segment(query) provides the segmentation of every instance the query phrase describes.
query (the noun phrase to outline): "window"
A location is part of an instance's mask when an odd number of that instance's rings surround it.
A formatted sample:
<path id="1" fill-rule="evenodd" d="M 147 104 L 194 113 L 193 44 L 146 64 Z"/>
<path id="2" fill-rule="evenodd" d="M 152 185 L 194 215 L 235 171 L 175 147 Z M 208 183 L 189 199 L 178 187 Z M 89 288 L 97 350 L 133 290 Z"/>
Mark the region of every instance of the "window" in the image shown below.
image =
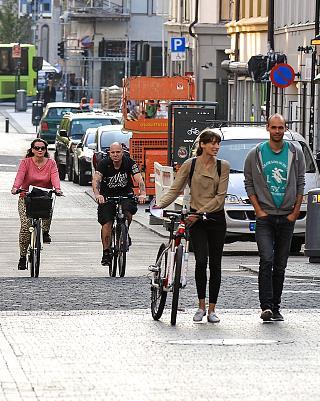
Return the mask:
<path id="1" fill-rule="evenodd" d="M 306 167 L 306 173 L 315 173 L 315 166 L 314 162 L 313 157 L 308 148 L 304 142 L 299 142 L 300 145 L 304 154 Z"/>
<path id="2" fill-rule="evenodd" d="M 231 20 L 231 5 L 232 1 L 230 0 L 220 0 L 220 21 L 227 21 Z"/>
<path id="3" fill-rule="evenodd" d="M 16 73 L 17 59 L 12 58 L 12 48 L 10 47 L 0 47 L 0 75 L 15 75 Z M 20 67 L 20 75 L 28 75 L 28 48 L 21 48 L 21 52 Z"/>
<path id="4" fill-rule="evenodd" d="M 148 12 L 148 0 L 131 0 L 131 13 L 134 14 L 147 14 Z"/>

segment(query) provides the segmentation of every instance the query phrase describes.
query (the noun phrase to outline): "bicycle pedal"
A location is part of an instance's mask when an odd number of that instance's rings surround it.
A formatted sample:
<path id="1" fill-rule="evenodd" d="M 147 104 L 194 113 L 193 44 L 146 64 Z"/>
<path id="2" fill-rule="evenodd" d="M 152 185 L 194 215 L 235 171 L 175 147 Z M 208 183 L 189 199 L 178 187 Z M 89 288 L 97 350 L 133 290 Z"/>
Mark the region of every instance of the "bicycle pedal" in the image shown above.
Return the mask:
<path id="1" fill-rule="evenodd" d="M 155 265 L 150 265 L 148 269 L 148 270 L 152 272 L 157 273 L 159 272 L 159 267 Z"/>

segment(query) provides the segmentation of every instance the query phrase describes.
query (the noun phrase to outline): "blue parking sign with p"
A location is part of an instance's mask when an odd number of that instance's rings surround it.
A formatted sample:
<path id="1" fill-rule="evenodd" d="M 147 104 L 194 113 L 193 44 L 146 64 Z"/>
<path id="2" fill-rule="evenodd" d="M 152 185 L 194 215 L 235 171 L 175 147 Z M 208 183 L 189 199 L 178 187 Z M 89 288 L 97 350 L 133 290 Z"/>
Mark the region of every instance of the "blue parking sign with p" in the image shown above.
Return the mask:
<path id="1" fill-rule="evenodd" d="M 180 37 L 178 38 L 171 38 L 171 52 L 185 52 L 186 48 L 186 41 L 185 37 Z"/>

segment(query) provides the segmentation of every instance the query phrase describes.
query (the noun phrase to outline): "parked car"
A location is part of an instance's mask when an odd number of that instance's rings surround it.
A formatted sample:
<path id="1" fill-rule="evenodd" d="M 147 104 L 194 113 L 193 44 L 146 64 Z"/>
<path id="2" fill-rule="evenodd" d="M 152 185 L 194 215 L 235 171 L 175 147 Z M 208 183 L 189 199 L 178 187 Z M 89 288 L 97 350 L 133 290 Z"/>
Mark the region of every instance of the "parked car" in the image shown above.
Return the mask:
<path id="1" fill-rule="evenodd" d="M 269 134 L 264 127 L 236 127 L 223 127 L 219 129 L 215 129 L 222 137 L 218 158 L 228 160 L 231 168 L 229 181 L 228 192 L 226 197 L 225 210 L 227 225 L 226 242 L 231 243 L 237 241 L 255 241 L 255 227 L 256 219 L 254 210 L 246 193 L 244 185 L 244 176 L 243 172 L 245 159 L 250 149 L 259 143 L 269 139 Z M 305 157 L 306 167 L 306 181 L 305 194 L 301 208 L 300 214 L 296 222 L 291 248 L 291 252 L 299 252 L 305 240 L 307 201 L 307 194 L 310 189 L 319 187 L 320 182 L 318 169 L 311 151 L 303 137 L 298 133 L 287 131 L 285 135 L 285 140 L 293 142 L 301 147 Z M 193 144 L 191 152 L 194 155 L 198 145 L 199 135 Z"/>
<path id="2" fill-rule="evenodd" d="M 85 134 L 77 145 L 74 151 L 73 183 L 79 183 L 80 186 L 88 185 L 92 178 L 92 173 L 91 162 L 93 154 L 93 150 L 87 146 L 94 142 L 94 141 L 97 128 L 88 128 Z"/>
<path id="3" fill-rule="evenodd" d="M 79 103 L 56 102 L 52 102 L 47 104 L 40 121 L 38 135 L 38 137 L 44 139 L 50 144 L 54 144 L 56 136 L 57 129 L 64 114 L 72 112 L 75 113 L 80 110 Z"/>
<path id="4" fill-rule="evenodd" d="M 105 125 L 115 125 L 119 124 L 119 120 L 111 115 L 107 113 L 83 112 L 81 113 L 71 113 L 65 114 L 61 122 L 57 131 L 55 143 L 55 150 L 54 157 L 58 167 L 60 179 L 64 180 L 67 173 L 69 181 L 73 181 L 74 151 L 77 145 L 78 144 L 88 128 L 96 128 Z"/>
<path id="5" fill-rule="evenodd" d="M 123 126 L 119 124 L 114 126 L 102 126 L 97 129 L 94 142 L 88 146 L 94 151 L 92 159 L 92 171 L 93 175 L 98 164 L 102 159 L 108 155 L 108 151 L 110 146 L 113 142 L 118 142 L 123 145 L 124 150 L 129 151 L 129 143 L 132 136 L 132 132 L 123 131 Z"/>

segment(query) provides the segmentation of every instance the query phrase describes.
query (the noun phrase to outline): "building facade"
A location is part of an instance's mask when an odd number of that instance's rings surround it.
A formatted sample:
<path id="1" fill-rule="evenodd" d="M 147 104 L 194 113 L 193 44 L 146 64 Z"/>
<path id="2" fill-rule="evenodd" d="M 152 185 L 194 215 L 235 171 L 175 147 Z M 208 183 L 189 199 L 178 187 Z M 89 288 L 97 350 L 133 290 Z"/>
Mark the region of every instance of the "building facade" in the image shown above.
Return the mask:
<path id="1" fill-rule="evenodd" d="M 60 63 L 64 74 L 66 88 L 74 87 L 78 98 L 85 95 L 99 101 L 100 87 L 121 86 L 123 76 L 138 75 L 164 75 L 166 44 L 166 35 L 163 29 L 163 15 L 167 15 L 166 3 L 159 0 L 62 0 L 54 4 L 51 22 L 39 20 L 39 55 L 43 55 L 52 64 Z M 59 58 L 57 51 L 59 42 L 63 49 L 63 59 Z M 45 30 L 42 25 L 46 25 Z"/>
<path id="2" fill-rule="evenodd" d="M 168 35 L 168 55 L 167 68 L 170 75 L 192 73 L 195 75 L 196 83 L 197 100 L 213 101 L 217 101 L 219 105 L 217 118 L 221 119 L 225 119 L 227 115 L 228 100 L 227 81 L 227 74 L 221 67 L 221 62 L 229 57 L 225 54 L 225 49 L 230 47 L 230 40 L 227 35 L 225 23 L 230 20 L 231 6 L 232 2 L 229 0 L 186 0 L 181 1 L 171 0 L 169 6 L 169 13 L 166 28 Z M 171 38 L 176 38 L 183 37 L 186 39 L 186 45 L 185 60 L 175 61 L 172 55 L 172 49 L 170 48 Z"/>
<path id="3" fill-rule="evenodd" d="M 228 73 L 228 90 L 229 94 L 228 119 L 232 121 L 259 121 L 264 118 L 264 111 L 266 99 L 266 84 L 261 82 L 256 82 L 249 76 L 247 64 L 251 57 L 259 54 L 266 55 L 268 50 L 268 0 L 261 0 L 257 1 L 249 0 L 237 0 L 233 2 L 232 21 L 226 24 L 228 34 L 231 38 L 231 47 L 226 51 L 229 55 L 229 61 L 222 64 Z"/>
<path id="4" fill-rule="evenodd" d="M 288 62 L 293 68 L 296 74 L 295 82 L 284 90 L 277 92 L 273 89 L 273 109 L 283 113 L 289 121 L 294 121 L 292 128 L 298 131 L 306 138 L 313 149 L 318 150 L 320 146 L 317 131 L 319 126 L 318 113 L 312 111 L 317 110 L 318 104 L 318 85 L 314 85 L 312 77 L 312 69 L 316 75 L 319 62 L 318 57 L 314 52 L 315 60 L 315 65 L 312 65 L 313 52 L 317 51 L 316 46 L 311 46 L 311 41 L 315 35 L 315 26 L 316 6 L 318 2 L 312 1 L 305 3 L 298 0 L 275 0 L 274 3 L 275 10 L 274 15 L 274 41 L 275 49 L 286 54 Z"/>

